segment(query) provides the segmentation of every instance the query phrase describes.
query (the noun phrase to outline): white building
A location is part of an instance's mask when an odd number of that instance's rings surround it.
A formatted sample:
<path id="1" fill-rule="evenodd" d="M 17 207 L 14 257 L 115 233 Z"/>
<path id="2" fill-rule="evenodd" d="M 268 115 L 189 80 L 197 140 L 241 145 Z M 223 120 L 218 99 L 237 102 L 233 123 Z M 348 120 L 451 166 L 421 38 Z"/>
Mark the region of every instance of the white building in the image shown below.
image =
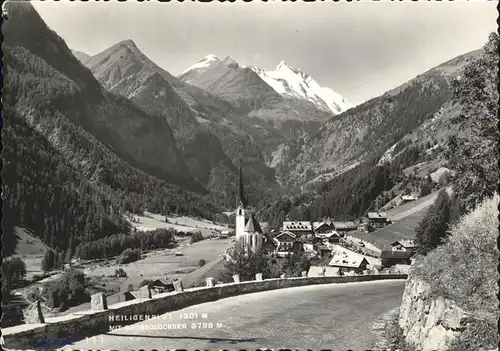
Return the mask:
<path id="1" fill-rule="evenodd" d="M 254 252 L 258 252 L 262 249 L 264 242 L 264 235 L 259 223 L 250 211 L 248 221 L 246 218 L 246 201 L 244 195 L 244 191 L 243 184 L 241 166 L 240 168 L 239 191 L 238 205 L 236 210 L 235 227 L 235 235 L 237 241 L 242 241 L 245 246 Z"/>

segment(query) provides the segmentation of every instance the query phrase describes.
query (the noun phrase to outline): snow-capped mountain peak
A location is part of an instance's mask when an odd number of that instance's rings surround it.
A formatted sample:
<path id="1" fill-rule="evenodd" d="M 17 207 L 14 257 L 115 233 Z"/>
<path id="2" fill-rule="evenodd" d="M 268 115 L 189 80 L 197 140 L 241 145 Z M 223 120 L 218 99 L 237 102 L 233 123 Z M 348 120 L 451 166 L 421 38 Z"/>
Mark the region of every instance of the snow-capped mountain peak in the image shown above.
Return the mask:
<path id="1" fill-rule="evenodd" d="M 310 101 L 314 103 L 323 110 L 337 114 L 341 113 L 352 107 L 343 97 L 328 88 L 322 87 L 311 77 L 306 73 L 293 67 L 285 61 L 281 61 L 275 71 L 268 71 L 249 66 L 255 72 L 278 93 L 285 96 L 303 99 Z"/>
<path id="2" fill-rule="evenodd" d="M 198 62 L 184 71 L 183 73 L 185 73 L 189 71 L 194 70 L 204 69 L 216 63 L 220 62 L 220 59 L 216 56 L 211 54 L 209 55 L 208 55 Z"/>

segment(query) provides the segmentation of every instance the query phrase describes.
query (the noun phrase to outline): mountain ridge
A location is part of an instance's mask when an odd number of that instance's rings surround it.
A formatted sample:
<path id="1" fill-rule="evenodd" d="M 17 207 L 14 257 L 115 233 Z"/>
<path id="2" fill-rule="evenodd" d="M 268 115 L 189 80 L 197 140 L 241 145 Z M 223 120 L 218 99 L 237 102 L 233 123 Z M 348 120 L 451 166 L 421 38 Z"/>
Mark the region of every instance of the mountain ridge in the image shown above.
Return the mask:
<path id="1" fill-rule="evenodd" d="M 198 191 L 207 191 L 190 176 L 175 144 L 170 126 L 148 115 L 127 100 L 107 92 L 94 77 L 91 72 L 76 59 L 63 40 L 48 28 L 31 4 L 24 2 L 19 3 L 8 3 L 10 18 L 4 25 L 5 41 L 4 40 L 6 89 L 8 93 L 16 89 L 16 100 L 6 99 L 6 103 L 22 113 L 26 119 L 31 114 L 30 121 L 41 128 L 47 137 L 58 130 L 54 117 L 60 118 L 95 136 L 104 147 L 118 154 L 129 163 L 150 170 L 152 174 L 160 179 Z M 32 91 L 26 95 L 20 83 L 25 80 L 31 81 Z M 30 29 L 34 35 L 23 34 Z M 73 148 L 68 141 L 63 141 L 68 147 Z"/>
<path id="2" fill-rule="evenodd" d="M 277 168 L 278 179 L 285 184 L 303 184 L 324 174 L 323 180 L 336 176 L 343 170 L 351 168 L 371 155 L 385 151 L 438 112 L 451 97 L 451 81 L 458 75 L 469 58 L 477 56 L 481 50 L 475 50 L 447 61 L 425 72 L 378 97 L 373 98 L 328 120 L 315 132 L 308 134 L 305 138 L 288 143 L 274 153 L 270 164 Z"/>
<path id="3" fill-rule="evenodd" d="M 199 181 L 210 189 L 215 197 L 221 201 L 222 197 L 214 192 L 231 194 L 226 202 L 235 203 L 229 200 L 232 196 L 232 183 L 236 184 L 236 162 L 243 160 L 243 166 L 247 169 L 252 166 L 259 186 L 267 187 L 274 185 L 274 174 L 265 167 L 263 157 L 251 137 L 229 118 L 232 108 L 228 103 L 195 86 L 190 85 L 178 79 L 152 61 L 132 41 L 126 40 L 118 43 L 92 57 L 86 65 L 105 88 L 114 93 L 130 99 L 148 113 L 163 116 L 171 127 L 176 141 L 191 172 Z M 223 178 L 233 180 L 224 187 L 213 178 L 213 174 L 220 174 L 228 172 Z M 226 57 L 223 64 L 231 64 L 231 60 Z M 243 148 L 235 145 L 242 144 Z"/>

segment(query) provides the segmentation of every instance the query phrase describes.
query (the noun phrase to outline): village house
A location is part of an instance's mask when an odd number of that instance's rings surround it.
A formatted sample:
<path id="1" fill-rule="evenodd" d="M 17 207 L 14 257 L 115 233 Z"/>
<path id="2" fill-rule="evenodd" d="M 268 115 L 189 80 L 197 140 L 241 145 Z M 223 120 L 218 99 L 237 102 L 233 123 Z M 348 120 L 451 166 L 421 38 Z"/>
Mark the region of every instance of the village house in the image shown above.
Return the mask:
<path id="1" fill-rule="evenodd" d="M 137 298 L 135 296 L 132 292 L 128 291 L 123 293 L 124 295 L 124 300 L 127 301 L 133 300 Z"/>
<path id="2" fill-rule="evenodd" d="M 411 251 L 401 251 L 383 250 L 380 255 L 382 267 L 390 267 L 396 265 L 411 265 L 411 259 L 415 252 Z"/>
<path id="3" fill-rule="evenodd" d="M 404 195 L 400 197 L 402 198 L 401 199 L 403 204 L 406 203 L 416 201 L 418 198 L 414 196 L 408 195 Z"/>
<path id="4" fill-rule="evenodd" d="M 396 251 L 401 251 L 416 252 L 417 248 L 416 243 L 412 240 L 401 240 L 394 242 L 390 245 L 393 252 Z"/>
<path id="5" fill-rule="evenodd" d="M 297 238 L 297 237 L 293 232 L 284 231 L 273 237 L 273 240 L 275 244 L 275 254 L 279 257 L 284 257 L 289 255 L 299 248 L 302 244 Z"/>
<path id="6" fill-rule="evenodd" d="M 308 238 L 313 236 L 314 234 L 313 228 L 311 224 L 311 222 L 305 221 L 284 221 L 282 226 L 282 230 L 285 231 L 293 233 L 297 238 Z"/>
<path id="7" fill-rule="evenodd" d="M 382 228 L 386 226 L 391 223 L 388 219 L 386 213 L 370 212 L 367 214 L 368 224 L 371 229 L 377 229 Z"/>
<path id="8" fill-rule="evenodd" d="M 322 244 L 315 244 L 314 246 L 314 250 L 318 255 L 320 257 L 324 257 L 330 254 L 331 253 L 331 249 L 326 245 Z"/>
<path id="9" fill-rule="evenodd" d="M 354 222 L 350 221 L 348 222 L 333 222 L 333 226 L 335 231 L 341 235 L 339 236 L 343 236 L 344 233 L 351 231 L 356 231 L 358 227 Z"/>
<path id="10" fill-rule="evenodd" d="M 155 293 L 157 294 L 167 292 L 173 291 L 175 290 L 173 284 L 174 283 L 167 283 L 160 281 L 162 280 L 157 279 L 149 284 L 149 288 Z"/>
<path id="11" fill-rule="evenodd" d="M 417 246 L 415 244 L 413 240 L 401 240 L 393 242 L 388 248 L 382 250 L 380 257 L 383 268 L 384 267 L 389 267 L 400 264 L 401 265 L 410 265 L 412 257 L 413 257 L 417 250 Z"/>
<path id="12" fill-rule="evenodd" d="M 329 243 L 333 244 L 334 243 L 338 243 L 340 240 L 340 236 L 337 232 L 333 231 L 323 236 L 322 241 L 324 244 Z"/>
<path id="13" fill-rule="evenodd" d="M 314 234 L 319 236 L 319 235 L 328 233 L 332 231 L 333 230 L 333 226 L 329 223 L 325 222 L 313 222 L 313 226 Z"/>
<path id="14" fill-rule="evenodd" d="M 365 257 L 362 256 L 350 257 L 347 255 L 337 255 L 329 262 L 328 266 L 338 268 L 340 273 L 353 273 L 360 274 L 367 269 L 368 264 L 369 264 Z"/>

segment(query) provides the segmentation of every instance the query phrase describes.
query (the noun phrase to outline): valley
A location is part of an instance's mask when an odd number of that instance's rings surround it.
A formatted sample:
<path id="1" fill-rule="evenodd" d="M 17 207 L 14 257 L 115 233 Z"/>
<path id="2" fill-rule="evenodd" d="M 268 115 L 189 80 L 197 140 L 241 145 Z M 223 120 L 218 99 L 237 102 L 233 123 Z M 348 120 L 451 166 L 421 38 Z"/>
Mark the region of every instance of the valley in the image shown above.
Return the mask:
<path id="1" fill-rule="evenodd" d="M 458 231 L 456 225 L 483 200 L 495 194 L 495 140 L 496 92 L 492 80 L 497 37 L 493 33 L 484 47 L 452 58 L 375 97 L 353 104 L 342 93 L 343 82 L 326 77 L 328 68 L 336 64 L 335 57 L 323 58 L 324 73 L 314 72 L 315 77 L 290 64 L 288 58 L 256 60 L 261 53 L 230 57 L 231 49 L 222 55 L 207 55 L 198 62 L 182 61 L 183 71 L 168 58 L 171 38 L 154 44 L 122 35 L 106 39 L 93 54 L 67 44 L 65 33 L 52 29 L 30 2 L 7 2 L 8 20 L 4 24 L 4 68 L 2 177 L 4 262 L 2 270 L 2 307 L 8 310 L 2 320 L 3 327 L 39 323 L 33 309 L 40 303 L 44 316 L 62 319 L 96 310 L 96 299 L 105 297 L 108 305 L 149 298 L 153 295 L 230 283 L 238 284 L 275 279 L 333 277 L 348 277 L 400 274 L 404 275 L 449 244 L 449 232 Z M 386 301 L 368 318 L 361 317 L 362 309 L 349 318 L 349 325 L 361 319 L 365 326 L 400 299 L 402 284 L 387 287 L 370 282 L 358 302 L 339 293 L 337 299 L 350 299 L 351 305 L 364 308 L 379 300 Z M 388 292 L 388 300 L 372 298 L 371 290 Z M 471 232 L 486 233 L 481 225 L 473 221 Z M 282 300 L 278 305 L 277 313 L 287 312 Z M 345 290 L 357 296 L 356 284 Z M 313 293 L 331 302 L 320 290 Z M 299 301 L 296 306 L 311 307 Z M 277 342 L 270 331 L 268 338 Z"/>

